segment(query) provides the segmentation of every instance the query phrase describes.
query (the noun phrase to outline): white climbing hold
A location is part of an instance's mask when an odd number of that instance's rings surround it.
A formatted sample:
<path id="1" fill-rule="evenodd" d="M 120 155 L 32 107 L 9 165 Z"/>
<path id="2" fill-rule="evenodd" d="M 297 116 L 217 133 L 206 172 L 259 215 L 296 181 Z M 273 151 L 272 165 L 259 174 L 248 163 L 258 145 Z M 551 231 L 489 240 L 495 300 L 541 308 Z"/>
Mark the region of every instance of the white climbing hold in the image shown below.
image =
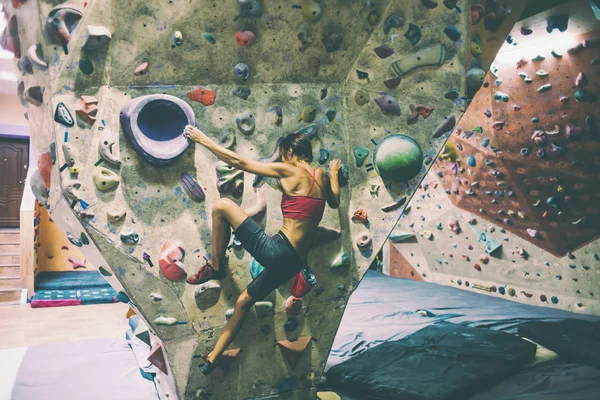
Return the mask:
<path id="1" fill-rule="evenodd" d="M 155 324 L 161 326 L 170 326 L 175 325 L 178 321 L 177 319 L 173 317 L 164 316 L 160 316 L 156 318 L 155 317 L 154 322 Z"/>

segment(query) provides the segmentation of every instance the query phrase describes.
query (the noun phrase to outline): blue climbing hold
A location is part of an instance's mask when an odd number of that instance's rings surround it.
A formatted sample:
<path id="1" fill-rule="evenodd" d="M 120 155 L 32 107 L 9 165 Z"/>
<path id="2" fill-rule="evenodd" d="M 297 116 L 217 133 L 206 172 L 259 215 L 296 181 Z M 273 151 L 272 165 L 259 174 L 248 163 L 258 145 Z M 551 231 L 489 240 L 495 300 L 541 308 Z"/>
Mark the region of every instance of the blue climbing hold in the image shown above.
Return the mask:
<path id="1" fill-rule="evenodd" d="M 474 156 L 469 156 L 467 160 L 468 165 L 472 167 L 475 167 L 476 165 L 476 160 Z"/>
<path id="2" fill-rule="evenodd" d="M 327 162 L 330 156 L 330 152 L 326 149 L 320 149 L 318 159 L 319 164 L 323 165 L 324 164 Z"/>
<path id="3" fill-rule="evenodd" d="M 559 300 L 556 296 L 552 296 L 551 301 L 553 304 L 557 304 L 559 301 Z"/>
<path id="4" fill-rule="evenodd" d="M 117 301 L 124 303 L 129 303 L 130 300 L 127 294 L 123 292 L 119 292 L 116 297 Z"/>

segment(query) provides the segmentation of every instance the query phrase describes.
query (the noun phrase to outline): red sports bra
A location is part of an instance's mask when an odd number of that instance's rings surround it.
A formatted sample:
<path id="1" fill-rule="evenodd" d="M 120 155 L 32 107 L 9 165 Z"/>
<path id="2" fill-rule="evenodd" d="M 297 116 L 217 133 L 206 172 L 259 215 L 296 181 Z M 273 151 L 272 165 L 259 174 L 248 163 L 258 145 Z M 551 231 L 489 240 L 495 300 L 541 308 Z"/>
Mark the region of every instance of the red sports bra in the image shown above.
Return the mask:
<path id="1" fill-rule="evenodd" d="M 296 220 L 317 221 L 321 221 L 325 209 L 326 199 L 307 196 L 288 196 L 284 191 L 281 202 L 281 206 L 283 217 Z M 314 170 L 312 175 L 306 170 L 304 170 L 312 176 L 312 183 L 308 193 L 310 194 L 315 183 L 321 188 L 319 184 L 316 182 Z"/>

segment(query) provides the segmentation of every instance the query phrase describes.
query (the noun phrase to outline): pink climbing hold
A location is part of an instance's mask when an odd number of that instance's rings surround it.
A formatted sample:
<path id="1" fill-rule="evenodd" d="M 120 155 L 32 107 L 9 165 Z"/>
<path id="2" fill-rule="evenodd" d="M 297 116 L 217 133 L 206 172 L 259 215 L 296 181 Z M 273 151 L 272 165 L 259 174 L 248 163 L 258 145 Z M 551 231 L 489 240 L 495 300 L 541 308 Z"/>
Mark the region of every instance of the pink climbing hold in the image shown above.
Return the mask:
<path id="1" fill-rule="evenodd" d="M 76 260 L 69 256 L 68 261 L 72 264 L 72 268 L 75 269 L 86 268 L 86 262 L 87 260 L 85 258 L 81 260 Z"/>
<path id="2" fill-rule="evenodd" d="M 155 366 L 161 371 L 166 374 L 168 374 L 168 367 L 162 347 L 161 343 L 156 343 L 151 347 L 150 353 L 148 357 L 148 361 Z"/>
<path id="3" fill-rule="evenodd" d="M 527 64 L 528 64 L 528 61 L 523 58 L 521 59 L 517 62 L 517 69 L 520 69 Z"/>
<path id="4" fill-rule="evenodd" d="M 540 146 L 544 146 L 547 142 L 547 138 L 545 132 L 541 130 L 536 129 L 533 134 L 531 138 L 532 141 L 536 144 Z"/>
<path id="5" fill-rule="evenodd" d="M 489 260 L 490 260 L 488 255 L 484 253 L 483 253 L 478 256 L 478 260 L 484 264 L 488 264 Z"/>
<path id="6" fill-rule="evenodd" d="M 185 252 L 181 246 L 180 242 L 172 240 L 168 240 L 163 243 L 159 257 L 159 266 L 162 273 L 166 278 L 172 281 L 179 281 L 185 279 L 187 275 L 183 267 L 182 262 L 185 255 Z"/>
<path id="7" fill-rule="evenodd" d="M 528 235 L 532 238 L 539 238 L 539 234 L 537 230 L 533 229 L 527 229 L 527 231 Z"/>
<path id="8" fill-rule="evenodd" d="M 137 76 L 145 75 L 147 71 L 149 64 L 148 62 L 144 62 L 137 67 L 134 72 L 134 75 Z"/>
<path id="9" fill-rule="evenodd" d="M 256 39 L 256 35 L 251 31 L 241 31 L 236 33 L 236 40 L 239 46 L 248 47 L 253 45 Z"/>

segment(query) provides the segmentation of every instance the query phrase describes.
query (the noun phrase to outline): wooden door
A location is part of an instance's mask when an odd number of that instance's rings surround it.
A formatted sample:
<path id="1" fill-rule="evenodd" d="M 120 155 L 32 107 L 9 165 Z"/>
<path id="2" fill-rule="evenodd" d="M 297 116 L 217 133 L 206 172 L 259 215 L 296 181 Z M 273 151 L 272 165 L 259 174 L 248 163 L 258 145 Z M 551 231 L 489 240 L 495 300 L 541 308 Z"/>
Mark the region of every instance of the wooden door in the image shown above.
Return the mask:
<path id="1" fill-rule="evenodd" d="M 6 139 L 0 138 L 0 228 L 7 227 L 19 227 L 20 215 L 20 207 L 29 161 L 29 141 L 20 139 Z"/>

